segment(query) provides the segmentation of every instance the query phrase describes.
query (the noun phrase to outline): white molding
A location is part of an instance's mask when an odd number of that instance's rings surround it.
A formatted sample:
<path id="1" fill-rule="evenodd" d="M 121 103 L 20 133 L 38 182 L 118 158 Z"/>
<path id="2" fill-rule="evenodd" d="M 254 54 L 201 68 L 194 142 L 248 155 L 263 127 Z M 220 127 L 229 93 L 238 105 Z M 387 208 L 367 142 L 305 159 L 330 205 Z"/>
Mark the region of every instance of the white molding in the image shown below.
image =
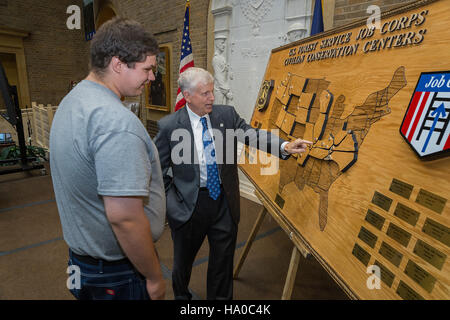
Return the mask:
<path id="1" fill-rule="evenodd" d="M 254 192 L 255 190 L 253 184 L 245 177 L 243 173 L 239 170 L 239 174 L 240 186 L 239 184 L 240 191 L 240 195 L 245 198 L 259 204 L 262 204 L 259 200 L 255 195 Z"/>

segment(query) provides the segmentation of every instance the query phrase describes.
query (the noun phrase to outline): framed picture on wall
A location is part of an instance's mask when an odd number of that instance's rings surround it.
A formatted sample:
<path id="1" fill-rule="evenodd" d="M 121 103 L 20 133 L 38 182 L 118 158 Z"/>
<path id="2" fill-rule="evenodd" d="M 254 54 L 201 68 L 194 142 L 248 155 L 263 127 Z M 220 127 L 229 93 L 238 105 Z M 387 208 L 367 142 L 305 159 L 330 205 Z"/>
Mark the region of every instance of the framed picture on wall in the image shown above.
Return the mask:
<path id="1" fill-rule="evenodd" d="M 163 111 L 170 112 L 171 101 L 170 96 L 170 55 L 169 47 L 165 46 L 161 46 L 159 49 L 160 51 L 157 56 L 157 64 L 155 72 L 155 80 L 146 85 L 145 95 L 146 107 L 150 109 L 158 110 Z"/>

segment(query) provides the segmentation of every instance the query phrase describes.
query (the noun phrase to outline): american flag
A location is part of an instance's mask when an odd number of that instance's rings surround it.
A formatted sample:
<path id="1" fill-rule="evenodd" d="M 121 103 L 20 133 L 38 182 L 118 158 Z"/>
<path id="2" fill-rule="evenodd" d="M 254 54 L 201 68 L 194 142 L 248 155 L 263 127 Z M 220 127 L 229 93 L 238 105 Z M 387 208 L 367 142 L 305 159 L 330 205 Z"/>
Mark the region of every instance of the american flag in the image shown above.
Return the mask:
<path id="1" fill-rule="evenodd" d="M 189 0 L 188 0 L 186 4 L 185 11 L 183 33 L 181 45 L 181 52 L 180 61 L 179 74 L 181 74 L 187 69 L 194 66 L 194 63 L 192 50 L 190 37 L 189 26 L 189 12 L 190 4 Z M 184 106 L 186 102 L 181 92 L 180 88 L 178 88 L 175 108 L 175 112 Z"/>

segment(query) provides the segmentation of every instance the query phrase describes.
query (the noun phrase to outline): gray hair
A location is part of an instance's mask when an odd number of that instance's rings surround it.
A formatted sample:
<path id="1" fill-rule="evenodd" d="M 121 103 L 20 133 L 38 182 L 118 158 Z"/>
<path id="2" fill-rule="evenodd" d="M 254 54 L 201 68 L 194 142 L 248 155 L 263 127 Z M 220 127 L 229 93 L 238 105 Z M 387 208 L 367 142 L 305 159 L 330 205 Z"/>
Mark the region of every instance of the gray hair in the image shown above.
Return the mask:
<path id="1" fill-rule="evenodd" d="M 178 81 L 178 85 L 182 93 L 186 90 L 192 93 L 192 89 L 196 88 L 199 83 L 206 85 L 214 82 L 214 78 L 211 73 L 204 69 L 195 67 L 190 67 L 183 72 L 179 77 Z"/>

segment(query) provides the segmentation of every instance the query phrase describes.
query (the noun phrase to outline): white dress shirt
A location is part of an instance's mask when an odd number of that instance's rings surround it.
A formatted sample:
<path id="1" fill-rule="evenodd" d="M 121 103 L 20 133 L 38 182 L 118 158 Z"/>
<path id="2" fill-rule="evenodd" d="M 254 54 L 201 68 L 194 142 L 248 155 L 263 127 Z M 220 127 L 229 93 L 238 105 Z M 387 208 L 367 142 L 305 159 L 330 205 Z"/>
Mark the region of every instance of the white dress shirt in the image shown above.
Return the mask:
<path id="1" fill-rule="evenodd" d="M 206 187 L 207 181 L 207 169 L 206 162 L 204 154 L 203 137 L 203 126 L 200 120 L 201 117 L 194 113 L 189 107 L 187 103 L 186 105 L 187 111 L 189 116 L 194 137 L 194 140 L 198 156 L 199 161 L 200 173 L 200 187 Z M 204 116 L 207 121 L 208 129 L 209 133 L 213 140 L 214 145 L 214 138 L 211 124 L 210 119 L 208 113 Z"/>

